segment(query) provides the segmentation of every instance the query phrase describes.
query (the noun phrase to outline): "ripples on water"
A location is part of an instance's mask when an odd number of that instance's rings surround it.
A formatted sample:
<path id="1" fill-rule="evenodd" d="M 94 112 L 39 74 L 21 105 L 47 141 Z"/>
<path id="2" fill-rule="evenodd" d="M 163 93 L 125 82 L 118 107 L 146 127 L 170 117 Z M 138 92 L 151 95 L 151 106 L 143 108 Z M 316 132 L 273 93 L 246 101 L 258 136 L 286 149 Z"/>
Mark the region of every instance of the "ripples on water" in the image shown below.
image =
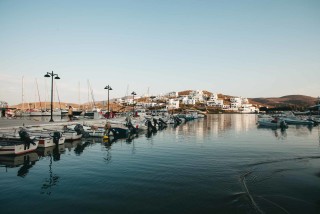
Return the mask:
<path id="1" fill-rule="evenodd" d="M 141 135 L 131 141 L 119 140 L 111 144 L 105 143 L 100 139 L 89 139 L 68 143 L 58 148 L 48 148 L 22 156 L 7 158 L 1 157 L 0 179 L 0 207 L 1 213 L 57 213 L 167 213 L 320 213 L 320 178 L 319 127 L 291 126 L 285 131 L 256 128 L 256 115 L 211 115 L 206 119 L 195 120 L 175 128 L 169 127 L 150 136 Z"/>

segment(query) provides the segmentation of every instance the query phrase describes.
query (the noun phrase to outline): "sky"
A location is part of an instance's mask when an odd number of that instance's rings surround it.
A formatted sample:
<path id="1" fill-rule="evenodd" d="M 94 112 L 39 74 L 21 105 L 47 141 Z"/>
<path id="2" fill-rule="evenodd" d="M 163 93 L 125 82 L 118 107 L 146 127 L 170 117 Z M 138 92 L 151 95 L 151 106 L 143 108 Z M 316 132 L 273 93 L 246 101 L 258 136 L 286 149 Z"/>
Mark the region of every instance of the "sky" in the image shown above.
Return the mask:
<path id="1" fill-rule="evenodd" d="M 44 78 L 45 73 L 52 71 L 60 77 L 56 84 L 54 101 L 58 90 L 60 102 L 81 103 L 87 102 L 93 93 L 95 101 L 107 100 L 107 91 L 103 88 L 109 84 L 113 89 L 110 93 L 110 98 L 121 97 L 134 91 L 140 96 L 147 94 L 152 95 L 164 94 L 171 91 L 194 90 L 207 90 L 211 92 L 246 97 L 276 97 L 295 94 L 300 94 L 316 97 L 320 95 L 320 0 L 314 0 L 186 0 L 90 0 L 85 1 L 77 0 L 0 0 L 0 100 L 6 101 L 11 105 L 26 102 L 50 100 L 51 78 Z M 93 91 L 88 89 L 88 81 Z"/>

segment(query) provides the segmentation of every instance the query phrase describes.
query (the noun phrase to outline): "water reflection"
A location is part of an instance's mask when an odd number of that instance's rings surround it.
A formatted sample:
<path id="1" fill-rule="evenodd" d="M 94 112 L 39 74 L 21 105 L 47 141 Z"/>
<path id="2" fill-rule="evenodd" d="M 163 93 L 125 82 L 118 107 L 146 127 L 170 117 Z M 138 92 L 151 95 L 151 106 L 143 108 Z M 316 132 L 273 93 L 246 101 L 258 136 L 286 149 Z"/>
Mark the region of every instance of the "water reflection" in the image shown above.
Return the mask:
<path id="1" fill-rule="evenodd" d="M 318 135 L 319 145 L 320 147 L 320 127 L 318 125 Z"/>
<path id="2" fill-rule="evenodd" d="M 278 139 L 279 139 L 283 140 L 287 138 L 287 133 L 285 129 L 279 129 L 281 130 L 276 129 L 275 131 L 274 129 L 274 136 Z"/>
<path id="3" fill-rule="evenodd" d="M 304 175 L 308 174 L 313 171 L 311 166 L 315 164 L 318 165 L 320 158 L 319 156 L 300 156 L 302 157 L 286 158 L 262 161 L 247 165 L 248 169 L 240 175 L 240 180 L 244 190 L 243 194 L 237 198 L 238 206 L 240 206 L 249 202 L 253 211 L 257 211 L 259 213 L 276 213 L 290 213 L 290 211 L 296 211 L 297 213 L 308 212 L 304 210 L 313 210 L 316 205 L 319 211 L 319 204 L 315 204 L 310 201 L 302 194 L 292 194 L 296 188 L 308 180 L 308 176 L 301 176 L 301 172 Z M 319 197 L 317 193 L 309 190 L 309 196 Z M 242 195 L 250 199 L 249 201 L 245 201 Z M 315 176 L 319 177 L 319 173 L 314 173 Z M 295 180 L 298 176 L 299 180 Z M 309 187 L 307 184 L 305 187 Z"/>
<path id="4" fill-rule="evenodd" d="M 207 135 L 214 136 L 222 136 L 231 130 L 237 133 L 243 132 L 247 132 L 251 130 L 256 127 L 256 120 L 257 120 L 255 115 L 235 114 L 210 114 L 204 119 L 198 119 L 176 127 L 174 127 L 177 134 L 182 133 L 186 135 L 190 134 L 190 132 L 200 139 Z"/>
<path id="5" fill-rule="evenodd" d="M 77 143 L 75 147 L 74 151 L 76 155 L 81 155 L 86 147 L 90 145 L 91 143 L 91 142 L 87 140 L 85 141 L 81 141 L 81 143 Z"/>
<path id="6" fill-rule="evenodd" d="M 41 150 L 39 150 L 39 154 L 43 157 L 49 157 L 49 166 L 48 177 L 44 179 L 44 181 L 41 187 L 41 192 L 39 193 L 44 194 L 51 195 L 52 191 L 52 188 L 58 184 L 60 178 L 61 177 L 56 174 L 53 173 L 53 161 L 59 161 L 61 153 L 64 153 L 65 149 L 65 147 L 62 143 L 62 145 L 59 145 L 52 147 L 45 148 Z"/>
<path id="7" fill-rule="evenodd" d="M 6 171 L 9 169 L 7 168 L 12 168 L 21 166 L 17 173 L 17 176 L 22 177 L 26 177 L 29 172 L 29 171 L 35 164 L 39 159 L 39 158 L 36 152 L 31 152 L 33 153 L 22 154 L 24 155 L 12 156 L 0 156 L 0 165 L 6 167 Z"/>
<path id="8" fill-rule="evenodd" d="M 77 146 L 77 144 L 81 144 L 82 140 L 76 140 L 72 141 L 65 141 L 64 146 L 65 144 L 65 147 L 69 152 L 72 151 L 73 148 Z"/>

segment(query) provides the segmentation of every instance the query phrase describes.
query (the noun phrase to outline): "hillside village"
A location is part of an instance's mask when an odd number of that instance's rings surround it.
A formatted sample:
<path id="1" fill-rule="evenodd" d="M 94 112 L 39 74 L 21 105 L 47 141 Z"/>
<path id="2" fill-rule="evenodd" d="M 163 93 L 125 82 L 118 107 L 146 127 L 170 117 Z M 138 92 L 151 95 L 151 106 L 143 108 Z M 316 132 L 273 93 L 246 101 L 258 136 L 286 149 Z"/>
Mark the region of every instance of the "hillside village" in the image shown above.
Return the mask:
<path id="1" fill-rule="evenodd" d="M 134 104 L 138 108 L 153 108 L 151 107 L 165 108 L 170 110 L 174 109 L 178 109 L 182 107 L 194 107 L 200 110 L 205 110 L 209 113 L 213 113 L 219 111 L 246 113 L 254 113 L 259 111 L 259 107 L 249 103 L 249 99 L 239 96 L 223 96 L 222 94 L 212 93 L 207 91 L 201 90 L 186 90 L 188 91 L 176 92 L 170 92 L 164 95 L 152 96 L 147 95 L 142 97 L 138 97 L 128 96 L 121 98 L 112 100 L 114 102 L 122 105 L 129 106 Z"/>
<path id="2" fill-rule="evenodd" d="M 130 95 L 120 98 L 116 98 L 110 99 L 109 106 L 111 111 L 118 112 L 132 111 L 133 105 L 137 109 L 141 108 L 156 109 L 164 109 L 178 111 L 186 109 L 196 109 L 208 113 L 255 113 L 262 109 L 269 108 L 270 110 L 279 107 L 293 109 L 303 110 L 319 102 L 319 99 L 313 97 L 302 95 L 289 95 L 277 98 L 278 97 L 264 98 L 247 98 L 239 96 L 232 96 L 214 93 L 204 90 L 184 90 L 186 91 L 175 92 L 173 91 L 168 93 L 155 96 L 145 95 L 141 96 L 135 95 Z M 69 105 L 77 109 L 85 111 L 85 112 L 94 110 L 92 109 L 107 111 L 108 100 L 100 101 L 94 101 L 92 98 L 92 101 L 85 103 L 79 104 L 64 102 L 53 102 L 53 109 L 67 109 Z M 50 107 L 50 102 L 35 102 L 21 103 L 17 105 L 10 105 L 2 100 L 0 108 L 11 108 L 24 111 L 31 111 L 39 109 L 46 112 Z"/>

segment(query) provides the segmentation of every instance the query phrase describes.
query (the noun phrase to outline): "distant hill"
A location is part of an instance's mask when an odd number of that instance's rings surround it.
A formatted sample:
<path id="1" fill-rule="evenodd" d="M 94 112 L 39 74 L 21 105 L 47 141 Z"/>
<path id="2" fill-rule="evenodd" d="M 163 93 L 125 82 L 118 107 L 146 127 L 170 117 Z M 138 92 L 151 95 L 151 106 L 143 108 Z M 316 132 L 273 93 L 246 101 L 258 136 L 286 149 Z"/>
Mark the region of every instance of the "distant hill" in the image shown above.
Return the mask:
<path id="1" fill-rule="evenodd" d="M 271 107 L 282 106 L 291 106 L 306 107 L 311 106 L 316 104 L 318 100 L 317 98 L 303 95 L 289 95 L 281 97 L 261 98 L 250 98 L 249 101 L 250 103 L 262 105 Z"/>

